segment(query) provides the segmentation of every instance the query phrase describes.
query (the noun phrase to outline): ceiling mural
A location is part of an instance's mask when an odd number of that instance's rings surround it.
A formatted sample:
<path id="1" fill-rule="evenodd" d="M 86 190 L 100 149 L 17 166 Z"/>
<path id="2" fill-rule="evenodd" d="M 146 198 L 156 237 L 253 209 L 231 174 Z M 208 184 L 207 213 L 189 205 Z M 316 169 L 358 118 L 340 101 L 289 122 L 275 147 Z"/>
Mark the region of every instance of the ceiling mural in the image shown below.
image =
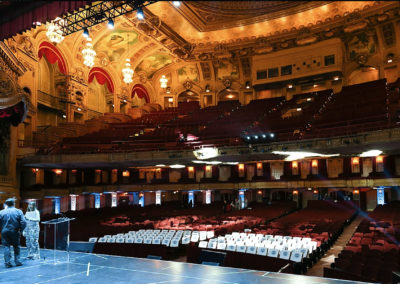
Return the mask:
<path id="1" fill-rule="evenodd" d="M 148 56 L 141 61 L 135 69 L 136 73 L 144 71 L 145 72 L 146 72 L 148 78 L 151 78 L 154 74 L 156 72 L 162 68 L 172 63 L 173 61 L 171 56 L 167 54 L 161 53 L 155 53 L 149 56 Z"/>
<path id="2" fill-rule="evenodd" d="M 101 37 L 94 45 L 94 50 L 99 54 L 105 54 L 110 62 L 120 60 L 122 56 L 127 49 L 129 44 L 131 46 L 138 42 L 138 34 L 133 31 L 128 31 L 119 29 L 115 29 L 114 31 Z"/>
<path id="3" fill-rule="evenodd" d="M 349 55 L 351 60 L 355 59 L 360 55 L 370 55 L 375 53 L 376 49 L 376 44 L 373 35 L 369 35 L 365 32 L 361 32 L 361 33 L 354 35 L 348 44 L 349 48 Z"/>
<path id="4" fill-rule="evenodd" d="M 187 65 L 182 67 L 177 70 L 178 80 L 179 83 L 183 83 L 187 81 L 199 82 L 199 73 L 196 65 L 192 64 L 194 65 Z"/>
<path id="5" fill-rule="evenodd" d="M 217 73 L 217 78 L 220 80 L 227 78 L 238 79 L 239 77 L 239 73 L 238 66 L 230 63 L 226 60 L 221 60 L 215 65 Z"/>

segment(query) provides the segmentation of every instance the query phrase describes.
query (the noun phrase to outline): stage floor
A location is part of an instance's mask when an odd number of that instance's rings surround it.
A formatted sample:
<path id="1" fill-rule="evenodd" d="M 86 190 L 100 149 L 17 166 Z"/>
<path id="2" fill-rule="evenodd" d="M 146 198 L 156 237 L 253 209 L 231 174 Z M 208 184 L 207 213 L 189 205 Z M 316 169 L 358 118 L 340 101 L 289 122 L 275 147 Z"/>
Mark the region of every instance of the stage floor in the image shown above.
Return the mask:
<path id="1" fill-rule="evenodd" d="M 194 264 L 178 262 L 116 256 L 71 252 L 68 257 L 67 252 L 57 251 L 56 256 L 59 262 L 54 262 L 52 250 L 41 250 L 42 260 L 25 260 L 26 249 L 22 247 L 21 258 L 24 266 L 5 269 L 3 262 L 3 248 L 0 246 L 0 283 L 93 283 L 99 284 L 104 283 L 188 283 L 192 284 L 199 283 L 261 283 L 282 284 L 286 283 L 307 284 L 319 283 L 332 284 L 342 284 L 365 283 L 342 280 L 267 272 L 252 270 Z"/>

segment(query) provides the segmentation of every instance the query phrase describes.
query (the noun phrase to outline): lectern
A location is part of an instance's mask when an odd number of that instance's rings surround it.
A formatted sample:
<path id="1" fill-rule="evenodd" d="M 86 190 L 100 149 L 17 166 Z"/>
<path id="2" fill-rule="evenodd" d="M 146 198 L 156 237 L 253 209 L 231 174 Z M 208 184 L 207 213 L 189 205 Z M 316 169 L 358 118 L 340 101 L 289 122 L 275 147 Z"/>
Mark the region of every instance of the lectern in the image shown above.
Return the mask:
<path id="1" fill-rule="evenodd" d="M 56 250 L 64 250 L 68 252 L 68 259 L 69 257 L 69 245 L 70 225 L 70 221 L 75 220 L 75 218 L 61 217 L 63 218 L 59 218 L 47 221 L 42 222 L 44 225 L 44 248 L 49 249 L 53 249 L 53 259 L 55 264 L 57 262 L 56 257 Z"/>

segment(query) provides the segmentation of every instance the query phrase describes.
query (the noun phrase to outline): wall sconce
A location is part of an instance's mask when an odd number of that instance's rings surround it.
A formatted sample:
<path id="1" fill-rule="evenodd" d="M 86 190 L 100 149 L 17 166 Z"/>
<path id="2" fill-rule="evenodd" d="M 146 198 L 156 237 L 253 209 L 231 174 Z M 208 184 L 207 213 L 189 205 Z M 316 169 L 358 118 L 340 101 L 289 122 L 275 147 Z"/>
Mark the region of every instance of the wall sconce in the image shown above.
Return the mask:
<path id="1" fill-rule="evenodd" d="M 359 190 L 358 189 L 354 189 L 353 192 L 353 194 L 359 194 Z"/>
<path id="2" fill-rule="evenodd" d="M 70 171 L 73 173 L 76 173 L 77 171 L 78 170 L 74 169 Z"/>
<path id="3" fill-rule="evenodd" d="M 169 99 L 168 97 L 168 102 L 171 103 L 173 103 L 173 98 L 171 96 Z"/>
<path id="4" fill-rule="evenodd" d="M 212 166 L 208 165 L 205 167 L 205 168 L 207 172 L 211 171 L 212 170 Z"/>
<path id="5" fill-rule="evenodd" d="M 314 190 L 313 192 L 314 194 L 318 194 L 318 190 Z"/>
<path id="6" fill-rule="evenodd" d="M 379 163 L 383 163 L 383 156 L 378 156 L 377 155 L 376 160 L 377 165 Z"/>
<path id="7" fill-rule="evenodd" d="M 298 167 L 298 162 L 296 161 L 292 161 L 292 167 L 293 169 L 297 169 Z"/>
<path id="8" fill-rule="evenodd" d="M 339 76 L 334 76 L 333 79 L 334 81 L 338 81 L 339 80 Z"/>
<path id="9" fill-rule="evenodd" d="M 239 171 L 244 171 L 244 164 L 238 164 L 238 167 Z"/>
<path id="10" fill-rule="evenodd" d="M 94 170 L 97 172 L 95 173 L 101 173 L 101 170 L 99 169 Z"/>
<path id="11" fill-rule="evenodd" d="M 294 190 L 293 193 L 295 195 L 299 194 L 298 193 L 298 190 Z"/>
<path id="12" fill-rule="evenodd" d="M 166 89 L 166 93 L 169 94 L 171 93 L 171 87 L 167 87 Z"/>
<path id="13" fill-rule="evenodd" d="M 359 157 L 354 157 L 351 159 L 352 165 L 359 165 Z"/>
<path id="14" fill-rule="evenodd" d="M 263 166 L 263 164 L 261 163 L 257 163 L 257 170 L 262 170 Z"/>
<path id="15" fill-rule="evenodd" d="M 186 168 L 188 169 L 188 172 L 192 173 L 190 172 L 194 172 L 194 167 L 190 166 Z"/>
<path id="16" fill-rule="evenodd" d="M 257 194 L 262 195 L 262 191 L 260 189 L 259 191 L 258 189 Z"/>
<path id="17" fill-rule="evenodd" d="M 123 177 L 129 177 L 130 176 L 130 172 L 127 170 L 125 171 L 123 171 L 122 174 Z"/>
<path id="18" fill-rule="evenodd" d="M 37 168 L 32 168 L 32 172 L 35 173 L 36 173 L 40 170 Z"/>
<path id="19" fill-rule="evenodd" d="M 393 62 L 394 54 L 393 53 L 389 53 L 387 56 L 387 63 L 392 63 Z"/>
<path id="20" fill-rule="evenodd" d="M 288 89 L 292 89 L 293 87 L 293 85 L 292 84 L 288 84 L 287 87 Z"/>
<path id="21" fill-rule="evenodd" d="M 211 91 L 210 88 L 209 84 L 208 83 L 205 87 L 205 92 L 208 93 Z"/>
<path id="22" fill-rule="evenodd" d="M 251 87 L 250 81 L 246 81 L 245 83 L 245 87 L 246 89 L 250 89 Z"/>
<path id="23" fill-rule="evenodd" d="M 312 160 L 312 164 L 311 164 L 313 168 L 317 168 L 318 166 L 318 160 Z"/>
<path id="24" fill-rule="evenodd" d="M 55 169 L 54 172 L 56 175 L 61 175 L 62 174 L 62 170 L 60 169 Z"/>

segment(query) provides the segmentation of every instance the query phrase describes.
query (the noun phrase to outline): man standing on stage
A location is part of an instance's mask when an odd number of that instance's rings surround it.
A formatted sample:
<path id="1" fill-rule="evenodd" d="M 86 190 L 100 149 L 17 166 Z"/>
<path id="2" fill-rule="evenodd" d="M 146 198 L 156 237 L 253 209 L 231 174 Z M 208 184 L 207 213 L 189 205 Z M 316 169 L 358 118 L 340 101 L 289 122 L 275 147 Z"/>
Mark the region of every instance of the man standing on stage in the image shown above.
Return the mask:
<path id="1" fill-rule="evenodd" d="M 14 250 L 14 257 L 16 266 L 21 266 L 22 264 L 19 259 L 20 257 L 20 233 L 25 229 L 26 225 L 26 221 L 22 211 L 19 209 L 15 208 L 15 199 L 10 198 L 5 201 L 7 208 L 0 211 L 0 229 L 1 233 L 2 243 L 4 247 L 4 257 L 6 269 L 12 267 L 11 262 L 11 257 L 10 246 L 13 246 Z"/>

